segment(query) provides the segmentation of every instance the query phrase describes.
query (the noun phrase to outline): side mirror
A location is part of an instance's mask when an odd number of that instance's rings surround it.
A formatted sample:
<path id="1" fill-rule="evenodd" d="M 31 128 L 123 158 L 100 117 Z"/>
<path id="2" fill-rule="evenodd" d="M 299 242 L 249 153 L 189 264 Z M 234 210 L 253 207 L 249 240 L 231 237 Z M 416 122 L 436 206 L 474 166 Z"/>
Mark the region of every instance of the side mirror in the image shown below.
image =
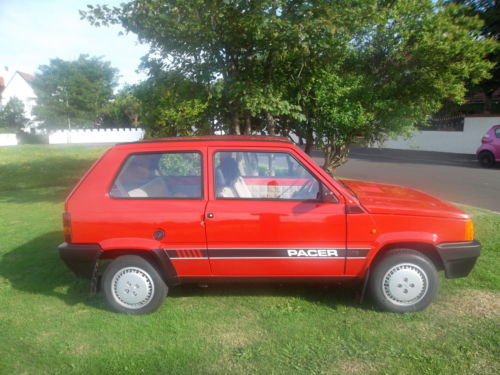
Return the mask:
<path id="1" fill-rule="evenodd" d="M 321 195 L 321 201 L 324 203 L 338 203 L 338 201 L 336 197 L 332 192 L 327 189 L 324 189 Z"/>

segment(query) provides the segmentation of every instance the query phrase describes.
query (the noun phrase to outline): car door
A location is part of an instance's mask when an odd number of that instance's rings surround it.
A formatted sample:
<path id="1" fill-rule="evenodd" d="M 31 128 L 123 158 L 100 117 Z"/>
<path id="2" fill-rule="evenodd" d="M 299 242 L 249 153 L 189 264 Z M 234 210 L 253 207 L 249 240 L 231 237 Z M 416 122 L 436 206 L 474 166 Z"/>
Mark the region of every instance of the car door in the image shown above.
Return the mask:
<path id="1" fill-rule="evenodd" d="M 163 249 L 172 262 L 178 275 L 182 277 L 205 276 L 210 275 L 210 268 L 206 251 L 206 235 L 203 221 L 207 195 L 206 178 L 205 147 L 179 146 L 167 149 L 151 150 L 129 154 L 125 160 L 111 186 L 109 193 L 110 199 L 100 208 L 103 216 L 101 231 L 105 231 L 110 238 L 121 248 L 149 248 L 153 245 Z"/>
<path id="2" fill-rule="evenodd" d="M 346 230 L 344 205 L 342 197 L 331 190 L 324 181 L 315 176 L 313 165 L 289 148 L 273 151 L 253 147 L 208 147 L 209 175 L 209 199 L 205 215 L 208 253 L 212 272 L 215 276 L 248 277 L 252 276 L 283 277 L 308 276 L 339 276 L 344 274 L 345 258 Z"/>

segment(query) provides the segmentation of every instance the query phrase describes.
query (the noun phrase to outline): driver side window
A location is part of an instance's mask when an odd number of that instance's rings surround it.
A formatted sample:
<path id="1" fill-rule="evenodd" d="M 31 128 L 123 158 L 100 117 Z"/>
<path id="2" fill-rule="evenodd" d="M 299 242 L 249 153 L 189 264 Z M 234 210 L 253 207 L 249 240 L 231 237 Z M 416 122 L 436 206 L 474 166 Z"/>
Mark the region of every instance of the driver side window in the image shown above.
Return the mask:
<path id="1" fill-rule="evenodd" d="M 214 154 L 214 171 L 216 199 L 242 199 L 316 201 L 320 200 L 322 191 L 326 190 L 319 181 L 290 154 L 281 152 L 231 151 L 221 151 Z"/>

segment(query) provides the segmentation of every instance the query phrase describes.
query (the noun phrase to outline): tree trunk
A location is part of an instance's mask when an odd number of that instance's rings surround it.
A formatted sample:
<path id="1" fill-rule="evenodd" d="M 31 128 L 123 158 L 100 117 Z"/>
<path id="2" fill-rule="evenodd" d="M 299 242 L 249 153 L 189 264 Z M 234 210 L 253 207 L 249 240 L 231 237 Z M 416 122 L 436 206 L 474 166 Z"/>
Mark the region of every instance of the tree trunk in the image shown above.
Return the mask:
<path id="1" fill-rule="evenodd" d="M 245 123 L 244 134 L 247 135 L 251 135 L 252 131 L 251 124 L 251 118 L 250 114 L 247 113 L 245 116 Z"/>
<path id="2" fill-rule="evenodd" d="M 236 135 L 241 135 L 240 123 L 239 112 L 235 111 L 232 118 L 232 126 L 233 134 Z"/>
<path id="3" fill-rule="evenodd" d="M 345 144 L 337 145 L 331 144 L 324 146 L 323 150 L 324 152 L 324 160 L 323 169 L 328 172 L 331 176 L 335 176 L 335 169 L 342 165 L 347 161 L 349 153 L 349 143 L 343 143 Z"/>
<path id="4" fill-rule="evenodd" d="M 269 112 L 267 113 L 266 114 L 266 126 L 268 133 L 270 136 L 274 136 L 275 134 L 275 121 L 274 119 Z"/>
<path id="5" fill-rule="evenodd" d="M 309 126 L 307 129 L 306 143 L 305 146 L 305 150 L 304 150 L 307 155 L 311 155 L 314 143 L 314 139 L 312 130 Z"/>

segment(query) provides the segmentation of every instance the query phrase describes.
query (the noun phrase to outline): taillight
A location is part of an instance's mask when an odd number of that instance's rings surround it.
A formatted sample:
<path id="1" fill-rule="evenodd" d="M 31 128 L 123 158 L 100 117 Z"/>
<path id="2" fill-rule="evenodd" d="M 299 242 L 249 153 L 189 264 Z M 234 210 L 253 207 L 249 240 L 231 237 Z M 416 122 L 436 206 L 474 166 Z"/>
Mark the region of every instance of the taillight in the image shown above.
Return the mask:
<path id="1" fill-rule="evenodd" d="M 466 221 L 465 236 L 465 241 L 473 241 L 474 239 L 474 226 L 471 218 Z"/>
<path id="2" fill-rule="evenodd" d="M 482 144 L 489 143 L 493 142 L 492 141 L 492 140 L 489 136 L 489 134 L 486 134 L 481 140 Z"/>
<path id="3" fill-rule="evenodd" d="M 63 214 L 63 225 L 64 241 L 68 243 L 71 243 L 71 216 L 69 212 L 65 211 Z"/>

